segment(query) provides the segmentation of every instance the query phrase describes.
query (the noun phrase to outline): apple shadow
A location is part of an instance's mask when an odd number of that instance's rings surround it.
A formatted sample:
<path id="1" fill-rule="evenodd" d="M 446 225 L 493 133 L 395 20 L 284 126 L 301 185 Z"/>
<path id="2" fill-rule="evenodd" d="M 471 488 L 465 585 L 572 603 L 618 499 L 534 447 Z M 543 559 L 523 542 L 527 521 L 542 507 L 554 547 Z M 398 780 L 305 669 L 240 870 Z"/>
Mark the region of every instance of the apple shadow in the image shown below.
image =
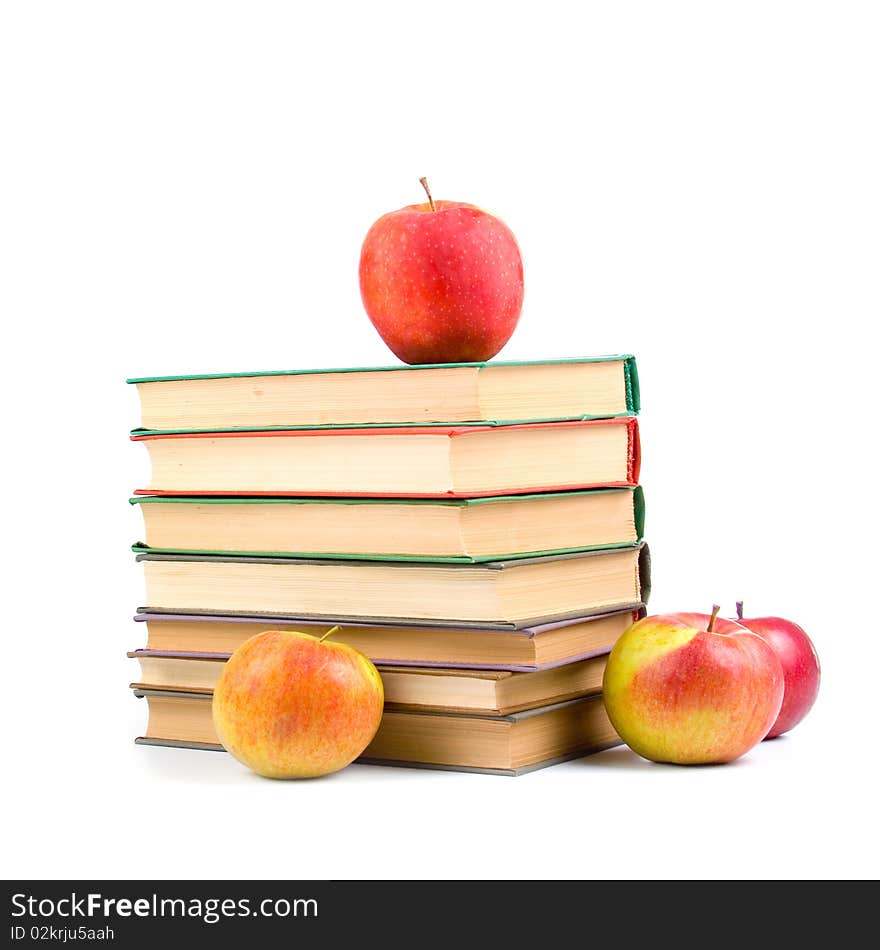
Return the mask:
<path id="1" fill-rule="evenodd" d="M 225 752 L 143 746 L 139 751 L 144 769 L 153 776 L 164 781 L 203 785 L 239 785 L 243 783 L 269 783 L 281 785 L 316 781 L 315 777 L 298 779 L 270 779 L 257 775 Z M 336 780 L 341 773 L 337 772 L 319 778 L 324 782 Z"/>
<path id="2" fill-rule="evenodd" d="M 457 773 L 408 768 L 389 769 L 386 765 L 356 761 L 347 767 L 323 776 L 285 779 L 271 779 L 258 775 L 226 753 L 212 750 L 206 751 L 182 748 L 141 745 L 137 750 L 137 755 L 145 772 L 165 782 L 201 785 L 240 785 L 244 783 L 282 786 L 318 782 L 324 784 L 328 782 L 350 781 L 355 775 L 363 782 L 378 781 L 387 782 L 390 772 L 409 781 L 422 781 L 439 776 L 454 778 Z"/>
<path id="3" fill-rule="evenodd" d="M 690 769 L 711 770 L 723 765 L 727 768 L 742 766 L 743 758 L 726 763 L 714 763 L 690 765 L 682 765 L 671 763 L 659 763 L 651 761 L 640 756 L 625 745 L 620 745 L 604 751 L 571 761 L 573 765 L 601 770 L 603 769 L 652 772 L 674 772 Z"/>
<path id="4" fill-rule="evenodd" d="M 137 757 L 144 772 L 163 781 L 191 784 L 236 784 L 242 780 L 235 763 L 224 753 L 198 751 L 171 747 L 147 746 L 138 747 Z"/>

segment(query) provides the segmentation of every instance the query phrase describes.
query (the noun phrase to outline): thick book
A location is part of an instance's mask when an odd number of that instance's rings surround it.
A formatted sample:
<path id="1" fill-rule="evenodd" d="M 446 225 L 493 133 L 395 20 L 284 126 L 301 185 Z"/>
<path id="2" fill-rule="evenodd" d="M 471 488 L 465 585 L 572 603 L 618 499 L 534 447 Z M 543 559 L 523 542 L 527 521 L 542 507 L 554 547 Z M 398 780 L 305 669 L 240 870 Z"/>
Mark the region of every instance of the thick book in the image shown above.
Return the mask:
<path id="1" fill-rule="evenodd" d="M 459 714 L 409 710 L 385 710 L 378 732 L 358 762 L 369 764 L 398 765 L 515 775 L 619 745 L 620 741 L 607 716 L 601 696 L 592 696 L 505 715 Z M 147 698 L 149 713 L 147 732 L 136 743 L 223 751 L 213 727 L 210 694 L 138 689 L 134 695 Z"/>
<path id="2" fill-rule="evenodd" d="M 639 412 L 639 388 L 635 361 L 631 354 L 583 359 L 452 364 L 129 378 L 137 388 L 142 408 L 141 427 L 149 429 L 216 429 L 294 426 L 534 421 L 615 416 Z"/>
<path id="3" fill-rule="evenodd" d="M 427 497 L 501 495 L 631 485 L 637 484 L 640 458 L 637 421 L 632 416 L 616 419 L 496 426 L 431 426 L 383 428 L 321 428 L 208 432 L 134 431 L 130 437 L 146 446 L 152 466 L 150 485 L 134 494 L 219 495 L 347 495 Z"/>
<path id="4" fill-rule="evenodd" d="M 136 556 L 144 568 L 148 609 L 183 613 L 198 611 L 268 615 L 371 618 L 381 623 L 387 618 L 471 622 L 507 622 L 517 625 L 547 618 L 561 619 L 624 608 L 644 602 L 649 571 L 647 549 L 643 546 L 472 564 L 258 557 L 232 557 L 143 553 Z"/>
<path id="5" fill-rule="evenodd" d="M 401 499 L 253 498 L 207 498 L 172 496 L 139 496 L 129 500 L 143 512 L 146 543 L 133 546 L 136 552 L 215 554 L 474 562 L 635 545 L 641 541 L 644 527 L 644 502 L 641 487 L 454 500 Z"/>
<path id="6" fill-rule="evenodd" d="M 223 661 L 250 637 L 269 629 L 301 629 L 320 637 L 339 621 L 342 625 L 333 638 L 355 647 L 377 664 L 393 666 L 429 666 L 434 668 L 475 669 L 511 672 L 544 670 L 607 653 L 625 630 L 645 609 L 637 604 L 628 609 L 586 617 L 515 627 L 509 623 L 462 626 L 417 621 L 376 624 L 363 619 L 356 620 L 222 615 L 141 611 L 133 619 L 146 625 L 147 654 L 156 658 L 195 655 Z"/>
<path id="7" fill-rule="evenodd" d="M 607 654 L 534 672 L 445 669 L 426 667 L 377 666 L 384 686 L 386 710 L 406 709 L 502 715 L 600 693 Z M 135 689 L 147 689 L 212 694 L 227 661 L 223 656 L 199 653 L 161 653 L 145 649 L 127 653 L 140 663 L 140 677 L 130 685 Z"/>

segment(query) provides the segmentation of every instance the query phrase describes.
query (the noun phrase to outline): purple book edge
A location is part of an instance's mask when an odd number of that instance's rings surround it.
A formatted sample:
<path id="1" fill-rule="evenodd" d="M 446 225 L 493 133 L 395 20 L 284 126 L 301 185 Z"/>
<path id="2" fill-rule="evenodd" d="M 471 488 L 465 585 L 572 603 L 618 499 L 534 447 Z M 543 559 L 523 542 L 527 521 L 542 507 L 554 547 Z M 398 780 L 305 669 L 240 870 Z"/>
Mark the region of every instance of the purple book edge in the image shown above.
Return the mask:
<path id="1" fill-rule="evenodd" d="M 132 618 L 137 622 L 174 620 L 193 622 L 255 623 L 266 623 L 267 627 L 282 626 L 324 626 L 333 625 L 361 627 L 411 627 L 449 631 L 514 634 L 531 638 L 538 634 L 567 626 L 624 614 L 632 614 L 641 611 L 643 604 L 630 604 L 611 610 L 576 617 L 548 619 L 521 627 L 511 625 L 457 624 L 442 621 L 366 619 L 323 617 L 288 617 L 269 615 L 223 614 L 199 613 L 181 613 L 158 611 L 142 608 Z"/>
<path id="2" fill-rule="evenodd" d="M 479 665 L 450 662 L 435 662 L 427 663 L 423 661 L 394 660 L 374 658 L 373 663 L 378 666 L 446 669 L 503 672 L 535 672 L 554 668 L 605 655 L 610 651 L 601 647 L 600 649 L 581 653 L 571 657 L 538 665 L 484 664 Z M 140 656 L 161 658 L 224 661 L 228 659 L 231 654 L 223 653 L 207 653 L 183 651 L 164 651 L 140 649 L 132 652 L 133 659 Z"/>

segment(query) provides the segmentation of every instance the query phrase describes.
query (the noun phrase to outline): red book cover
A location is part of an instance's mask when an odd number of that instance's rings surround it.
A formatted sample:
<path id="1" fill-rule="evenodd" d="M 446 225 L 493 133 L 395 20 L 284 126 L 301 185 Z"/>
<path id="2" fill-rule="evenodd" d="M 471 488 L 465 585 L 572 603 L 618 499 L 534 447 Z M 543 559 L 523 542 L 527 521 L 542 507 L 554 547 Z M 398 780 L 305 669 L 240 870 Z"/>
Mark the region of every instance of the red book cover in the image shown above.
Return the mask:
<path id="1" fill-rule="evenodd" d="M 149 442 L 155 440 L 222 440 L 262 438 L 279 439 L 370 437 L 445 436 L 453 440 L 480 433 L 548 429 L 562 430 L 576 427 L 625 426 L 627 434 L 626 479 L 613 481 L 562 483 L 537 486 L 533 484 L 517 487 L 506 486 L 496 491 L 466 491 L 450 489 L 445 492 L 326 490 L 312 488 L 284 490 L 202 490 L 188 486 L 184 489 L 137 489 L 135 495 L 282 496 L 350 497 L 354 496 L 432 498 L 451 497 L 460 498 L 531 493 L 535 491 L 566 491 L 592 488 L 633 486 L 638 483 L 640 464 L 640 448 L 638 424 L 636 417 L 617 417 L 608 419 L 531 423 L 502 426 L 473 425 L 453 426 L 329 427 L 287 428 L 217 431 L 168 431 L 134 430 L 130 437 L 132 441 Z"/>

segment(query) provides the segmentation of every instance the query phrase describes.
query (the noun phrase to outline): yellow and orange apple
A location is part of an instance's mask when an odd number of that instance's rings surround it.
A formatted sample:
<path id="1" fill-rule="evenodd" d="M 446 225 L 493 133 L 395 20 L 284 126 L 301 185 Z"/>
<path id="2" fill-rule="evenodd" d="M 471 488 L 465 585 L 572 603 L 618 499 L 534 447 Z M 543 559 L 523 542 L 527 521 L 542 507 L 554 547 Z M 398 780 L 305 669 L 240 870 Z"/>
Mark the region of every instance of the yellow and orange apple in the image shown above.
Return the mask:
<path id="1" fill-rule="evenodd" d="M 609 718 L 622 739 L 638 754 L 653 761 L 683 764 L 727 763 L 741 756 L 764 738 L 777 718 L 782 703 L 784 682 L 782 665 L 773 650 L 762 638 L 734 621 L 717 618 L 717 605 L 712 614 L 676 613 L 646 617 L 627 628 L 610 653 L 604 674 L 603 695 Z"/>
<path id="2" fill-rule="evenodd" d="M 248 639 L 229 658 L 213 694 L 213 721 L 220 741 L 227 751 L 258 774 L 272 778 L 304 778 L 322 776 L 345 767 L 361 754 L 377 731 L 383 711 L 384 693 L 382 681 L 373 663 L 354 647 L 297 631 L 267 630 Z"/>

